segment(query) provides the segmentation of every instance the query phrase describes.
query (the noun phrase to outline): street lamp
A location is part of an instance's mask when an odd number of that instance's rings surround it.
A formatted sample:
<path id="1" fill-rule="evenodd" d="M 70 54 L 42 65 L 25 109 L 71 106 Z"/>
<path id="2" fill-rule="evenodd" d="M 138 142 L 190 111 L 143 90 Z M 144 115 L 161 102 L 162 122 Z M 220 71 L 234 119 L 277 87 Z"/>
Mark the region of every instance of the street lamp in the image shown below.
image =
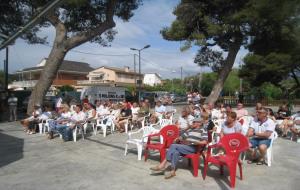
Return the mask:
<path id="1" fill-rule="evenodd" d="M 141 85 L 142 81 L 141 76 L 141 51 L 145 49 L 150 47 L 150 45 L 147 45 L 142 48 L 143 49 L 130 48 L 130 50 L 138 51 L 139 53 L 139 79 L 138 88 L 139 86 L 138 93 L 138 99 L 140 102 L 140 97 Z"/>
<path id="2" fill-rule="evenodd" d="M 174 79 L 172 75 L 172 92 L 174 95 Z M 176 73 L 176 71 L 174 70 L 170 73 Z"/>
<path id="3" fill-rule="evenodd" d="M 4 74 L 5 72 L 4 81 L 4 88 L 6 92 L 8 89 L 8 59 L 9 49 L 7 45 L 6 48 L 6 58 L 4 62 Z M 4 34 L 0 33 L 0 38 L 2 38 L 6 40 L 10 37 Z"/>

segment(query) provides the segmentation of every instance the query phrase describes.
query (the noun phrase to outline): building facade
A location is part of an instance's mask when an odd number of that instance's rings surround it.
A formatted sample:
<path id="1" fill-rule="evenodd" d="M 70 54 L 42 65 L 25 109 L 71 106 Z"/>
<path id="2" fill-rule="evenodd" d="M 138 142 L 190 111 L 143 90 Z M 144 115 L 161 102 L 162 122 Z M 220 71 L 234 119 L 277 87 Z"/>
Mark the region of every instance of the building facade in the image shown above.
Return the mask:
<path id="1" fill-rule="evenodd" d="M 140 75 L 142 80 L 143 76 L 143 74 L 139 75 L 139 74 L 133 71 L 129 70 L 129 67 L 125 67 L 124 69 L 112 67 L 103 66 L 101 67 L 96 69 L 90 72 L 89 72 L 87 76 L 88 80 L 82 81 L 78 81 L 77 85 L 93 85 L 106 83 L 119 86 L 128 85 L 135 85 L 138 80 Z"/>
<path id="2" fill-rule="evenodd" d="M 76 87 L 78 79 L 79 80 L 83 80 L 87 79 L 87 75 L 90 71 L 95 70 L 87 63 L 64 60 L 57 73 L 56 77 L 52 83 L 52 87 L 58 87 L 66 85 L 70 85 L 71 86 Z M 17 80 L 8 85 L 10 89 L 29 89 L 33 88 L 36 84 L 40 77 L 41 71 L 44 69 L 47 59 L 44 58 L 36 67 L 26 68 L 22 70 L 18 71 L 14 74 L 16 76 Z"/>
<path id="3" fill-rule="evenodd" d="M 160 76 L 156 73 L 151 73 L 147 74 L 144 74 L 144 78 L 143 83 L 150 86 L 154 86 L 162 84 L 162 80 Z"/>

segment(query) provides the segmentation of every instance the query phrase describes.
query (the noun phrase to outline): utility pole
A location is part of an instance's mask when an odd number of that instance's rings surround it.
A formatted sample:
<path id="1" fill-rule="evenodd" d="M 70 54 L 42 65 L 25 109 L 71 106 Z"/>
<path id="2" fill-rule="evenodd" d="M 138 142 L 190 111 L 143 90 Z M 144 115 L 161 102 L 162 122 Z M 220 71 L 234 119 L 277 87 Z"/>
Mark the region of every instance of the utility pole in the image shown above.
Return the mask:
<path id="1" fill-rule="evenodd" d="M 182 67 L 180 67 L 181 69 L 181 83 L 183 83 L 183 77 L 182 72 L 183 74 Z"/>
<path id="2" fill-rule="evenodd" d="M 136 82 L 136 54 L 134 54 L 134 82 L 135 80 L 134 85 L 134 93 L 136 94 L 137 85 L 136 84 L 137 80 Z"/>
<path id="3" fill-rule="evenodd" d="M 9 50 L 7 45 L 6 50 L 6 59 L 4 63 L 4 69 L 5 75 L 4 80 L 5 78 L 4 87 L 5 91 L 8 91 L 8 55 L 9 51 L 8 53 Z"/>

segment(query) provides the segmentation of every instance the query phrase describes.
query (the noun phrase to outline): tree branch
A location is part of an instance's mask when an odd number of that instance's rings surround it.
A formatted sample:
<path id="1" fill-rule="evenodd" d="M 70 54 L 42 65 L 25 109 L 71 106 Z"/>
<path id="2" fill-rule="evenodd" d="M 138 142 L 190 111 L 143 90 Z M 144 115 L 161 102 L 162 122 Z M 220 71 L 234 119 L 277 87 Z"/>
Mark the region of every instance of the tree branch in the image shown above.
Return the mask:
<path id="1" fill-rule="evenodd" d="M 300 83 L 294 71 L 292 69 L 291 74 L 292 72 L 292 77 L 293 77 L 298 87 L 300 87 Z"/>
<path id="2" fill-rule="evenodd" d="M 74 36 L 70 38 L 66 41 L 66 47 L 67 49 L 71 49 L 80 45 L 86 42 L 91 40 L 98 35 L 100 35 L 107 30 L 112 28 L 116 25 L 113 19 L 116 2 L 116 0 L 110 0 L 107 4 L 106 14 L 106 18 L 105 22 L 102 23 L 97 25 L 94 29 L 90 29 L 86 31 L 83 31 Z"/>

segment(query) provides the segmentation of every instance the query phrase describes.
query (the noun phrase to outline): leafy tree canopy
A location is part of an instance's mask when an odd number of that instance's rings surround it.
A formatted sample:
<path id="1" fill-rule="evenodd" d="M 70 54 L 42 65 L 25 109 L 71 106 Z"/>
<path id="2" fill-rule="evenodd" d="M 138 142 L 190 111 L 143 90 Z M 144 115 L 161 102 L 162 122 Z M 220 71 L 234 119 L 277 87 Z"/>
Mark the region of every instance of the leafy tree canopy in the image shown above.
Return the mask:
<path id="1" fill-rule="evenodd" d="M 36 26 L 29 30 L 20 37 L 30 43 L 46 43 L 46 37 L 38 36 L 37 32 L 41 30 L 42 27 L 48 27 L 52 25 L 54 26 L 61 22 L 66 27 L 67 39 L 77 35 L 85 35 L 85 32 L 92 32 L 92 30 L 96 30 L 99 26 L 107 21 L 107 5 L 113 1 L 105 0 L 67 0 L 62 3 L 55 11 L 45 17 Z M 21 27 L 23 26 L 47 5 L 52 0 L 11 0 L 0 3 L 0 9 L 1 13 L 0 22 L 0 32 L 9 36 L 13 34 Z M 131 0 L 121 1 L 116 0 L 115 4 L 114 15 L 124 21 L 128 21 L 133 14 L 132 10 L 136 9 L 141 2 L 141 0 Z M 105 46 L 111 41 L 116 33 L 113 29 L 109 29 L 103 35 L 94 37 L 90 39 L 91 42 L 95 42 Z"/>

